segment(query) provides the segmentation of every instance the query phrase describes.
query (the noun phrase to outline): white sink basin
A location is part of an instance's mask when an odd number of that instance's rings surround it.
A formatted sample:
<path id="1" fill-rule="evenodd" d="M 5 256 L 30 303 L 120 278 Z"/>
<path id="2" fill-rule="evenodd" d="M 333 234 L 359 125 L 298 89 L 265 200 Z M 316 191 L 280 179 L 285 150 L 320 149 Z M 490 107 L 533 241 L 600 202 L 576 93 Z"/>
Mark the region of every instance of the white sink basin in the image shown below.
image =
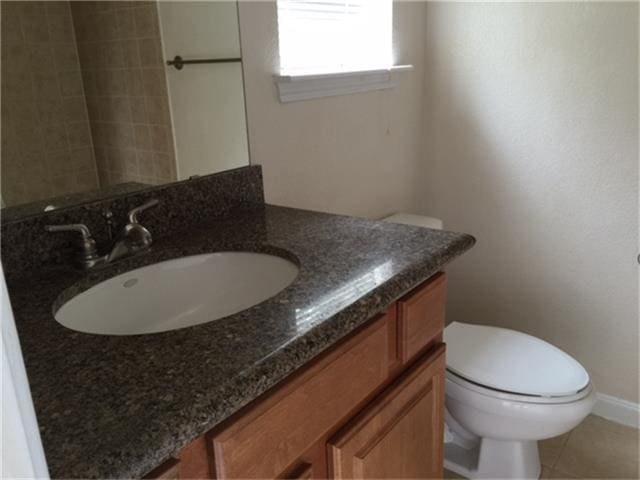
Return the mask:
<path id="1" fill-rule="evenodd" d="M 185 257 L 158 263 L 125 273 L 98 284 L 68 301 L 55 314 L 56 321 L 73 330 L 89 333 L 113 335 L 127 335 L 163 332 L 209 322 L 239 312 L 270 298 L 288 286 L 297 277 L 298 269 L 295 264 L 278 256 L 246 252 L 222 252 Z"/>

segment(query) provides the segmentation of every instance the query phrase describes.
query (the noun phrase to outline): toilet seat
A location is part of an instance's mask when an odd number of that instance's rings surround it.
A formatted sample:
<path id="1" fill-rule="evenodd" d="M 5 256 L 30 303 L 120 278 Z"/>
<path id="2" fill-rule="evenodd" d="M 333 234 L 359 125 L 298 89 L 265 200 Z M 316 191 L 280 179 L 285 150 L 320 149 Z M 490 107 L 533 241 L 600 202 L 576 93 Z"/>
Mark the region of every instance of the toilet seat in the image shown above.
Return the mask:
<path id="1" fill-rule="evenodd" d="M 579 395 L 590 383 L 589 374 L 575 359 L 556 347 L 538 338 L 519 332 L 502 328 L 453 322 L 445 328 L 444 340 L 447 344 L 447 369 L 457 383 L 464 381 L 465 387 L 473 389 L 474 384 L 477 388 L 487 390 L 486 395 L 495 396 L 499 394 L 513 395 L 517 398 L 535 398 L 538 404 L 542 398 L 558 398 L 562 404 L 567 398 Z"/>
<path id="2" fill-rule="evenodd" d="M 591 383 L 581 390 L 571 395 L 548 397 L 527 395 L 497 390 L 492 388 L 477 384 L 466 379 L 447 369 L 446 372 L 446 379 L 462 388 L 493 399 L 514 402 L 533 404 L 545 404 L 549 405 L 573 403 L 581 400 L 590 395 L 593 388 Z"/>

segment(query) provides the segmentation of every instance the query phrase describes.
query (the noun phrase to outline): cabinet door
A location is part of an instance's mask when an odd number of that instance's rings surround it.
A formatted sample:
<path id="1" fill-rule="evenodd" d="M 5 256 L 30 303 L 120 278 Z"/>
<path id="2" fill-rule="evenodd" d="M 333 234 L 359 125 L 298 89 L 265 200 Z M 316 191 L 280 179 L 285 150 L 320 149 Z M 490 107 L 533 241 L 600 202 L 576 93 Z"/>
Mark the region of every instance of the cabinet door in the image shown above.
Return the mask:
<path id="1" fill-rule="evenodd" d="M 285 382 L 261 402 L 255 404 L 239 418 L 223 429 L 213 432 L 209 436 L 215 459 L 215 477 L 219 479 L 278 478 L 293 465 L 304 461 L 313 466 L 313 471 L 303 470 L 298 476 L 310 475 L 320 476 L 324 469 L 313 459 L 303 458 L 304 454 L 332 431 L 350 412 L 354 411 L 388 379 L 390 367 L 396 363 L 395 309 L 388 311 L 292 379 Z M 320 446 L 322 463 L 326 465 L 323 440 Z"/>
<path id="2" fill-rule="evenodd" d="M 328 459 L 333 478 L 442 478 L 443 457 L 445 345 L 439 345 L 432 353 L 423 358 L 371 403 L 328 443 Z"/>

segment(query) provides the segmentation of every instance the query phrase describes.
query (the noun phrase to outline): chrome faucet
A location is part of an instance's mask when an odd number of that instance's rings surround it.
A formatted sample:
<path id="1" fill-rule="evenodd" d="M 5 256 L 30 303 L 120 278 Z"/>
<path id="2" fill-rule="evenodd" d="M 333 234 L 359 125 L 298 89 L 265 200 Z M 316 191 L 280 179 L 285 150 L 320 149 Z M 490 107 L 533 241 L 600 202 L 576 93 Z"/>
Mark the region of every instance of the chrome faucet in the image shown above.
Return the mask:
<path id="1" fill-rule="evenodd" d="M 127 222 L 111 247 L 109 253 L 101 256 L 98 252 L 95 241 L 86 225 L 82 224 L 54 225 L 46 225 L 45 230 L 49 232 L 63 232 L 72 231 L 80 233 L 80 240 L 78 244 L 78 251 L 76 257 L 78 263 L 83 269 L 88 270 L 100 265 L 105 264 L 147 249 L 151 246 L 153 240 L 150 231 L 138 222 L 138 216 L 141 212 L 157 205 L 159 200 L 153 199 L 127 212 Z"/>

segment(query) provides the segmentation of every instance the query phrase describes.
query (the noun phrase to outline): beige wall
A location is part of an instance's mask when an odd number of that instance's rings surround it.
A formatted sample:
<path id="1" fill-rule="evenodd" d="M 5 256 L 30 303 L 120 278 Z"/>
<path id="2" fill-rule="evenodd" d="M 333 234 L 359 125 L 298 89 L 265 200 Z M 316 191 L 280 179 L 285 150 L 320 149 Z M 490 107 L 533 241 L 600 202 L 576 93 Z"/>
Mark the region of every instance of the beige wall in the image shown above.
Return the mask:
<path id="1" fill-rule="evenodd" d="M 252 163 L 263 164 L 267 201 L 278 204 L 373 217 L 402 209 L 442 217 L 447 228 L 470 232 L 478 237 L 478 246 L 451 266 L 450 319 L 516 328 L 544 338 L 575 356 L 591 373 L 600 392 L 638 402 L 638 197 L 638 6 L 633 4 L 579 3 L 512 4 L 396 3 L 394 36 L 397 63 L 413 63 L 417 70 L 399 75 L 398 89 L 283 104 L 278 102 L 272 77 L 278 66 L 276 14 L 273 2 L 239 4 Z"/>
<path id="2" fill-rule="evenodd" d="M 638 4 L 574 3 L 504 4 L 429 3 L 427 11 L 424 194 L 424 212 L 443 218 L 446 227 L 472 233 L 479 239 L 476 247 L 451 267 L 449 317 L 455 320 L 505 326 L 527 331 L 558 345 L 586 365 L 600 392 L 638 402 L 638 151 Z"/>
<path id="3" fill-rule="evenodd" d="M 2 133 L 2 198 L 5 205 L 11 206 L 59 195 L 94 189 L 98 186 L 82 82 L 75 41 L 69 2 L 2 2 L 1 7 L 2 95 L 1 117 Z"/>
<path id="4" fill-rule="evenodd" d="M 278 72 L 277 24 L 275 2 L 244 2 L 240 2 L 240 24 L 246 94 L 251 162 L 263 165 L 266 199 L 272 203 L 342 213 L 376 217 L 395 211 L 415 209 L 421 184 L 417 174 L 421 156 L 421 144 L 425 6 L 420 3 L 400 3 L 394 10 L 394 47 L 397 63 L 411 63 L 416 67 L 415 71 L 397 74 L 398 86 L 394 89 L 283 104 L 279 103 L 272 75 Z"/>

